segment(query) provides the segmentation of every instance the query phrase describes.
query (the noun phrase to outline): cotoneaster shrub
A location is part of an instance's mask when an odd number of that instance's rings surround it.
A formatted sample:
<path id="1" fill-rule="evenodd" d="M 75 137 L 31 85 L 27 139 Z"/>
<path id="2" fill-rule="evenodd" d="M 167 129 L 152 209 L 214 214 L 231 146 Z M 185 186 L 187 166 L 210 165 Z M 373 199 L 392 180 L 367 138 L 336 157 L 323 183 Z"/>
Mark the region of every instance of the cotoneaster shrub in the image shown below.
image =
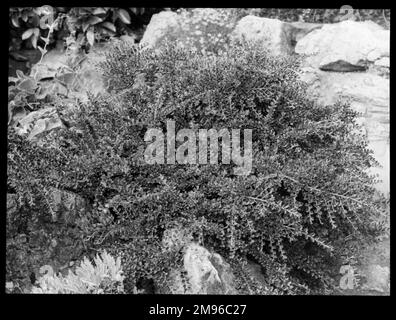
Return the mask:
<path id="1" fill-rule="evenodd" d="M 8 184 L 26 199 L 37 199 L 36 206 L 42 206 L 42 214 L 49 214 L 42 190 L 50 186 L 75 192 L 89 201 L 92 209 L 87 213 L 88 225 L 83 236 L 87 247 L 105 249 L 112 254 L 122 256 L 126 292 L 132 292 L 135 285 L 149 292 L 168 292 L 169 271 L 181 264 L 182 250 L 167 250 L 162 244 L 164 231 L 175 226 L 183 228 L 197 242 L 220 253 L 233 267 L 240 293 L 288 294 L 321 292 L 332 287 L 332 278 L 349 253 L 350 242 L 373 238 L 382 232 L 382 226 L 377 221 L 382 209 L 381 202 L 375 200 L 374 179 L 365 170 L 376 164 L 355 121 L 356 113 L 343 103 L 321 108 L 307 98 L 305 88 L 298 78 L 296 61 L 271 57 L 261 49 L 248 45 L 230 47 L 219 56 L 200 56 L 172 45 L 166 46 L 158 52 L 121 44 L 115 47 L 101 67 L 112 93 L 79 105 L 67 117 L 71 129 L 58 131 L 51 139 L 58 146 L 49 150 L 33 145 L 9 132 Z M 233 164 L 201 165 L 149 165 L 142 160 L 145 147 L 144 136 L 148 128 L 162 128 L 165 133 L 167 120 L 176 121 L 176 133 L 180 128 L 253 129 L 253 167 L 250 176 L 233 175 Z M 264 286 L 250 277 L 246 269 L 247 259 L 260 264 L 267 282 Z"/>

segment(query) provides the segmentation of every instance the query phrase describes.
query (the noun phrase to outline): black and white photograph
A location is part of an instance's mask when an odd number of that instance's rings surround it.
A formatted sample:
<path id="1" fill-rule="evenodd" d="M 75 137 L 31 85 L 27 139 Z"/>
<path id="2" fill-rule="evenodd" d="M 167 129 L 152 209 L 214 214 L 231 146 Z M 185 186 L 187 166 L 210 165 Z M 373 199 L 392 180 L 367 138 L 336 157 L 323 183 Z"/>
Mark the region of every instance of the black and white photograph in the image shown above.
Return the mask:
<path id="1" fill-rule="evenodd" d="M 86 7 L 19 7 L 9 6 L 7 158 L 5 266 L 5 293 L 9 295 L 64 294 L 238 296 L 390 296 L 390 9 L 362 9 L 346 4 L 332 8 Z M 244 304 L 218 304 L 214 303 L 191 307 L 153 304 L 144 312 L 167 319 L 183 317 L 188 313 L 198 315 L 244 315 L 249 308 Z"/>

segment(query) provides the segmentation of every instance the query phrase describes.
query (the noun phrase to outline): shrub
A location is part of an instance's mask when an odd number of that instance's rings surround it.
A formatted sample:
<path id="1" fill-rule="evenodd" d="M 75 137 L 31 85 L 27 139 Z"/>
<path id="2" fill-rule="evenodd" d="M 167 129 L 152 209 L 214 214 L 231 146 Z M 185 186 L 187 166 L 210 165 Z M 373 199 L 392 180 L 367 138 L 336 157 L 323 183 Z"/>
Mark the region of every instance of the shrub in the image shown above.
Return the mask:
<path id="1" fill-rule="evenodd" d="M 297 61 L 270 57 L 265 52 L 247 44 L 228 48 L 219 56 L 198 56 L 189 51 L 170 45 L 157 52 L 119 44 L 101 66 L 112 93 L 80 105 L 67 117 L 72 129 L 59 131 L 53 138 L 58 146 L 57 150 L 36 146 L 9 132 L 8 184 L 26 199 L 37 199 L 36 205 L 42 207 L 42 215 L 49 210 L 42 191 L 51 186 L 74 192 L 90 201 L 93 210 L 86 214 L 90 222 L 85 237 L 87 245 L 106 250 L 123 258 L 126 291 L 145 286 L 156 292 L 167 292 L 167 275 L 171 269 L 181 263 L 182 252 L 165 250 L 161 242 L 165 230 L 180 225 L 198 242 L 223 255 L 234 267 L 241 292 L 288 294 L 303 293 L 331 288 L 333 274 L 348 251 L 349 241 L 358 241 L 383 232 L 376 220 L 382 207 L 374 198 L 373 177 L 368 175 L 366 169 L 376 164 L 364 138 L 357 132 L 356 113 L 346 105 L 340 103 L 322 108 L 306 97 L 305 86 L 298 80 Z M 180 128 L 253 129 L 253 167 L 250 176 L 233 175 L 233 164 L 199 165 L 164 164 L 150 165 L 143 162 L 144 136 L 148 128 L 166 128 L 166 120 L 176 121 L 176 133 Z M 245 266 L 248 259 L 260 264 L 267 280 L 266 288 L 260 289 L 249 276 Z M 21 159 L 29 159 L 29 164 L 21 166 Z"/>

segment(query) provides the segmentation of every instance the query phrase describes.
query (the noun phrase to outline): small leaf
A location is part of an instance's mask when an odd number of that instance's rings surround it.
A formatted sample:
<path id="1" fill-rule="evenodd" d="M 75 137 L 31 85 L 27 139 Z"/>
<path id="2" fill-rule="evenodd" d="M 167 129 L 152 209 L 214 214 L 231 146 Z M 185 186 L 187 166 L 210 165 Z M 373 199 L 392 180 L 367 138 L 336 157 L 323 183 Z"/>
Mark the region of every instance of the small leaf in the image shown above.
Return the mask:
<path id="1" fill-rule="evenodd" d="M 26 115 L 26 109 L 22 106 L 15 106 L 12 111 L 12 119 L 16 121 L 25 117 Z"/>
<path id="2" fill-rule="evenodd" d="M 103 19 L 96 16 L 91 16 L 87 21 L 88 24 L 90 25 L 94 25 L 98 23 L 103 21 Z"/>
<path id="3" fill-rule="evenodd" d="M 35 33 L 31 38 L 31 42 L 33 47 L 36 49 L 37 49 L 37 41 L 38 37 Z"/>
<path id="4" fill-rule="evenodd" d="M 107 12 L 106 10 L 100 7 L 96 8 L 95 9 L 93 12 L 94 15 L 99 15 L 108 13 Z"/>
<path id="5" fill-rule="evenodd" d="M 28 15 L 26 11 L 22 14 L 22 20 L 25 22 L 27 22 L 28 18 Z"/>
<path id="6" fill-rule="evenodd" d="M 19 89 L 24 90 L 29 92 L 33 92 L 36 89 L 37 85 L 36 81 L 35 81 L 32 79 L 28 78 L 28 79 L 23 80 L 18 86 Z"/>
<path id="7" fill-rule="evenodd" d="M 108 29 L 102 27 L 100 30 L 100 33 L 105 36 L 109 36 L 111 37 L 116 35 L 116 33 Z"/>
<path id="8" fill-rule="evenodd" d="M 34 28 L 31 28 L 27 30 L 22 34 L 22 40 L 25 40 L 31 37 L 34 32 Z"/>
<path id="9" fill-rule="evenodd" d="M 119 9 L 118 11 L 118 15 L 123 23 L 128 24 L 132 23 L 131 22 L 131 19 L 129 13 L 124 9 Z"/>
<path id="10" fill-rule="evenodd" d="M 16 70 L 16 74 L 19 79 L 24 79 L 25 77 L 24 73 L 20 70 L 18 70 L 20 69 Z"/>
<path id="11" fill-rule="evenodd" d="M 82 28 L 83 32 L 86 32 L 89 27 L 90 27 L 89 23 L 83 23 Z"/>
<path id="12" fill-rule="evenodd" d="M 90 45 L 93 46 L 94 42 L 94 33 L 92 29 L 89 29 L 86 34 L 87 40 Z"/>
<path id="13" fill-rule="evenodd" d="M 108 29 L 113 32 L 116 32 L 116 27 L 114 26 L 115 25 L 109 22 L 105 22 L 101 24 L 104 28 Z"/>
<path id="14" fill-rule="evenodd" d="M 33 36 L 31 37 L 31 41 L 34 48 L 37 48 L 37 42 L 40 32 L 41 31 L 37 28 L 35 28 L 33 32 Z"/>
<path id="15" fill-rule="evenodd" d="M 62 82 L 62 83 L 68 85 L 72 85 L 74 81 L 75 83 L 76 78 L 76 74 L 73 72 L 69 73 L 63 73 L 55 78 L 57 79 Z"/>
<path id="16" fill-rule="evenodd" d="M 39 26 L 40 22 L 40 18 L 36 15 L 35 14 L 32 18 L 32 23 L 34 27 L 35 25 L 35 27 Z"/>
<path id="17" fill-rule="evenodd" d="M 18 28 L 19 27 L 20 27 L 19 23 L 19 19 L 18 16 L 14 15 L 11 19 L 13 25 Z"/>
<path id="18" fill-rule="evenodd" d="M 46 131 L 46 128 L 47 124 L 45 120 L 46 119 L 38 119 L 33 128 L 30 132 L 28 137 L 27 138 L 29 141 L 37 135 Z"/>

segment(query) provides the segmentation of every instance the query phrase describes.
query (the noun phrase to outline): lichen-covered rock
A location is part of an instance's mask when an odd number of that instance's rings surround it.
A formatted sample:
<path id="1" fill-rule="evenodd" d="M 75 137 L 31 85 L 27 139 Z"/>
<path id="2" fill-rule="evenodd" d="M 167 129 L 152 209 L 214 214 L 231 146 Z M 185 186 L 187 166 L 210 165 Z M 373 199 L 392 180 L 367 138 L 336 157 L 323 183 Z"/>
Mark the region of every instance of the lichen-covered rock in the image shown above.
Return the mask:
<path id="1" fill-rule="evenodd" d="M 145 32 L 141 42 L 142 48 L 152 48 L 158 51 L 166 42 L 176 44 L 187 49 L 206 54 L 216 54 L 224 49 L 225 45 L 230 42 L 230 35 L 235 25 L 235 16 L 232 15 L 232 11 L 228 9 L 202 8 L 195 8 L 190 10 L 180 9 L 178 13 L 172 12 L 162 12 L 153 16 Z"/>
<path id="2" fill-rule="evenodd" d="M 230 266 L 219 254 L 211 252 L 205 248 L 195 243 L 189 243 L 185 249 L 183 270 L 174 270 L 171 274 L 171 280 L 170 291 L 175 294 L 236 294 L 237 292 L 233 285 L 234 277 Z"/>
<path id="3" fill-rule="evenodd" d="M 181 27 L 179 21 L 177 13 L 169 11 L 164 11 L 153 15 L 148 25 L 141 41 L 142 46 L 151 48 L 158 47 L 164 40 L 168 38 L 170 34 L 177 35 L 181 31 Z"/>
<path id="4" fill-rule="evenodd" d="M 242 18 L 237 24 L 232 34 L 232 39 L 239 41 L 255 42 L 263 45 L 270 54 L 277 55 L 283 55 L 292 53 L 293 49 L 290 39 L 290 33 L 289 33 L 285 23 L 277 19 L 273 19 L 249 15 Z"/>
<path id="5" fill-rule="evenodd" d="M 296 53 L 309 56 L 305 61 L 309 66 L 318 67 L 323 70 L 330 71 L 346 72 L 351 71 L 361 71 L 367 69 L 368 64 L 377 60 L 383 57 L 389 57 L 390 45 L 390 35 L 389 30 L 385 30 L 380 26 L 370 21 L 359 22 L 347 20 L 339 23 L 323 25 L 320 29 L 312 31 L 298 41 L 295 49 Z"/>

